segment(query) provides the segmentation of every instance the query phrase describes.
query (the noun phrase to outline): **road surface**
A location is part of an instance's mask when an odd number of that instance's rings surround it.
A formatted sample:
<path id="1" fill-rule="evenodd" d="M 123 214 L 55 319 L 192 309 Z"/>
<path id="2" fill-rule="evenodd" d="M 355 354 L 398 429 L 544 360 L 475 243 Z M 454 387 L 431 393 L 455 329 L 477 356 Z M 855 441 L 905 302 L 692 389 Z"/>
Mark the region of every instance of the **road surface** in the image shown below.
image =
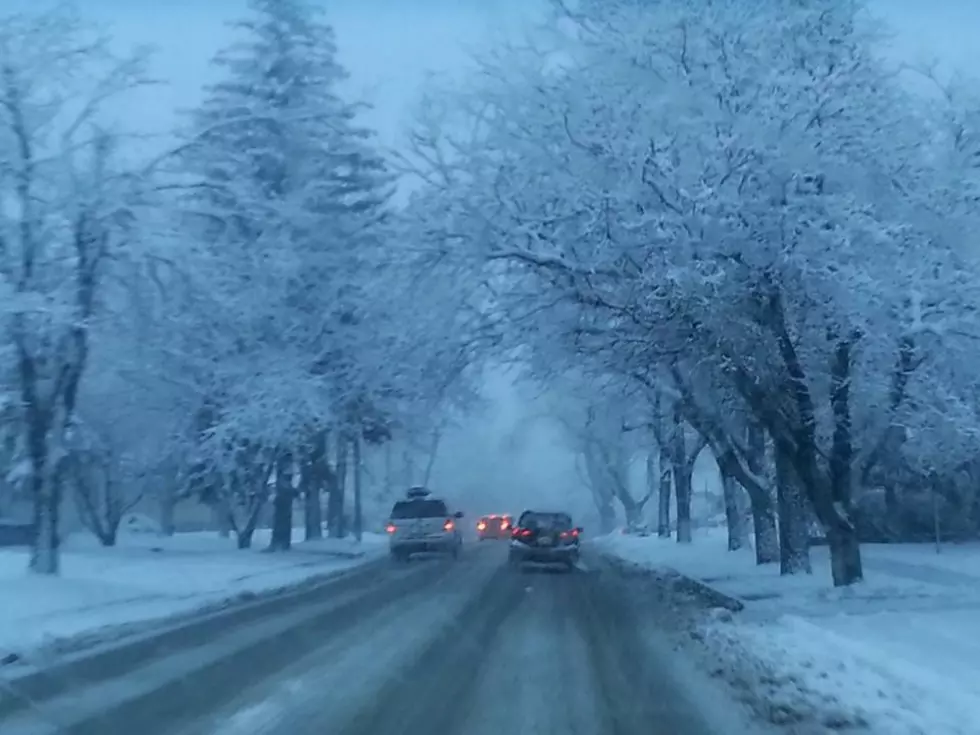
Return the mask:
<path id="1" fill-rule="evenodd" d="M 552 735 L 733 735 L 752 731 L 715 683 L 699 676 L 658 630 L 660 600 L 635 579 L 627 579 L 587 553 L 580 568 L 569 574 L 534 567 L 521 571 L 508 568 L 504 543 L 473 544 L 459 561 L 436 559 L 387 564 L 365 571 L 362 589 L 345 590 L 333 603 L 246 625 L 193 652 L 174 652 L 174 658 L 207 657 L 211 645 L 238 657 L 234 666 L 197 666 L 184 677 L 174 677 L 178 664 L 158 660 L 136 668 L 113 690 L 148 683 L 169 665 L 170 679 L 132 705 L 104 706 L 102 716 L 73 719 L 72 703 L 54 702 L 0 722 L 4 735 L 313 735 Z M 110 692 L 79 683 L 77 700 L 108 702 L 116 695 Z M 235 644 L 264 637 L 263 645 L 234 654 Z"/>

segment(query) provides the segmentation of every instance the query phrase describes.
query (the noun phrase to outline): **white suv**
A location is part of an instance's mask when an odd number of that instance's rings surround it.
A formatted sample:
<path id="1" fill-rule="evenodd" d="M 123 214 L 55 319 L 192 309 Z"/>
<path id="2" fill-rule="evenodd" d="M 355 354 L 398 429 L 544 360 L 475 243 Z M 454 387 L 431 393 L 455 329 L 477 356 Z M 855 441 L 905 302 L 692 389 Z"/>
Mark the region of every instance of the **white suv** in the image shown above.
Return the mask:
<path id="1" fill-rule="evenodd" d="M 391 556 L 399 560 L 407 560 L 411 554 L 421 552 L 436 552 L 449 553 L 455 558 L 459 557 L 462 546 L 462 535 L 456 522 L 464 516 L 461 512 L 450 513 L 444 500 L 430 497 L 430 491 L 416 486 L 408 491 L 404 500 L 397 501 L 393 506 L 386 528 L 389 537 Z"/>

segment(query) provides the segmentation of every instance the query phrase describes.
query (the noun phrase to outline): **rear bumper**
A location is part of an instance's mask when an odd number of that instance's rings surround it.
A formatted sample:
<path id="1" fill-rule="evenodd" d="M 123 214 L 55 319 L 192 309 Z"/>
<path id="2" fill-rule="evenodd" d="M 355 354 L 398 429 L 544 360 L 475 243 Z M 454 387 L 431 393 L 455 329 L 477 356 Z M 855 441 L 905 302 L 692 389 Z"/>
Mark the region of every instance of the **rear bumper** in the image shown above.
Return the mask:
<path id="1" fill-rule="evenodd" d="M 517 562 L 564 563 L 575 563 L 579 557 L 579 548 L 574 545 L 562 545 L 551 547 L 531 547 L 513 540 L 510 545 L 509 555 L 511 560 Z"/>
<path id="2" fill-rule="evenodd" d="M 443 538 L 391 540 L 390 545 L 390 552 L 395 553 L 447 552 L 451 551 L 458 546 L 460 542 L 456 539 L 452 537 Z"/>

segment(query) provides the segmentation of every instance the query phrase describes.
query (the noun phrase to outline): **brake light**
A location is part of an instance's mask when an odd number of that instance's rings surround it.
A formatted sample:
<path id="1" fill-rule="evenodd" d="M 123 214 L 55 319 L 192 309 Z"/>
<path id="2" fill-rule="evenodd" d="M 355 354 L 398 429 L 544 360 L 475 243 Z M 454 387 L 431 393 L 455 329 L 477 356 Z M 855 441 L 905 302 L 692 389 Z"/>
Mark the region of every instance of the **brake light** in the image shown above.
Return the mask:
<path id="1" fill-rule="evenodd" d="M 478 531 L 482 531 L 486 529 L 486 523 L 482 521 L 480 521 L 477 525 L 477 529 Z"/>
<path id="2" fill-rule="evenodd" d="M 532 534 L 531 530 L 522 528 L 514 528 L 512 535 L 515 537 L 528 537 Z"/>
<path id="3" fill-rule="evenodd" d="M 506 520 L 502 520 L 500 526 L 501 524 L 501 530 L 507 530 L 509 527 L 509 522 Z"/>
<path id="4" fill-rule="evenodd" d="M 453 519 L 447 519 L 444 524 L 443 527 L 445 531 L 452 531 L 455 526 Z"/>
<path id="5" fill-rule="evenodd" d="M 386 527 L 386 532 L 390 534 L 392 534 L 396 531 L 396 527 L 393 523 L 389 523 Z"/>
<path id="6" fill-rule="evenodd" d="M 570 530 L 561 532 L 560 536 L 565 539 L 572 538 L 576 538 L 580 535 L 577 529 L 572 529 Z"/>

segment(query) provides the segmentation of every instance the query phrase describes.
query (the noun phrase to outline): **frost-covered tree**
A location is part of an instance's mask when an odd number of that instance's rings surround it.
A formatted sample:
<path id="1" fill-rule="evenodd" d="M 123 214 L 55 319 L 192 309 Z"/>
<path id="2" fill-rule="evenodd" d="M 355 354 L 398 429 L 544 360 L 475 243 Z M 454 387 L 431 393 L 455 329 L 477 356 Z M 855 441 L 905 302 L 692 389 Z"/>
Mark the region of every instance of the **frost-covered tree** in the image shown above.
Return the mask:
<path id="1" fill-rule="evenodd" d="M 771 2 L 763 11 L 725 0 L 684 3 L 582 3 L 573 14 L 562 6 L 544 41 L 485 60 L 485 71 L 454 96 L 455 111 L 466 121 L 466 139 L 447 133 L 442 144 L 450 157 L 427 156 L 426 179 L 440 217 L 430 220 L 448 247 L 471 255 L 473 267 L 499 272 L 513 311 L 547 310 L 552 328 L 563 333 L 567 360 L 599 361 L 606 370 L 673 394 L 685 420 L 708 441 L 722 468 L 749 490 L 755 521 L 772 520 L 774 495 L 783 521 L 783 571 L 808 570 L 807 517 L 814 512 L 830 540 L 834 584 L 849 584 L 862 578 L 853 496 L 858 458 L 890 420 L 881 400 L 895 383 L 896 352 L 902 382 L 923 367 L 903 349 L 911 333 L 961 357 L 977 350 L 948 326 L 970 324 L 974 267 L 964 235 L 972 217 L 942 185 L 945 179 L 935 151 L 922 146 L 930 131 L 912 99 L 876 58 L 876 28 L 855 1 Z M 950 376 L 916 383 L 915 391 L 953 410 L 966 409 L 969 381 Z M 758 450 L 760 430 L 774 445 L 777 493 L 770 492 Z M 915 461 L 935 464 L 946 448 L 938 444 Z M 902 417 L 930 427 L 929 411 Z M 526 341 L 541 343 L 541 320 Z"/>
<path id="2" fill-rule="evenodd" d="M 225 331 L 216 347 L 223 353 L 203 399 L 211 406 L 204 431 L 205 464 L 225 471 L 242 459 L 243 442 L 266 456 L 297 452 L 307 441 L 323 441 L 323 432 L 352 420 L 348 407 L 365 392 L 358 380 L 360 346 L 369 339 L 364 321 L 365 285 L 376 277 L 384 262 L 383 232 L 391 183 L 381 158 L 370 145 L 370 133 L 355 122 L 359 107 L 343 100 L 337 87 L 347 76 L 337 60 L 333 31 L 309 4 L 292 0 L 256 0 L 250 4 L 251 17 L 236 24 L 239 40 L 214 58 L 223 78 L 206 89 L 206 99 L 194 113 L 180 157 L 195 188 L 185 202 L 187 226 L 200 244 L 194 264 L 205 272 L 214 310 L 203 317 L 212 324 L 209 332 Z M 293 488 L 278 482 L 273 545 L 288 546 Z"/>
<path id="3" fill-rule="evenodd" d="M 107 261 L 131 244 L 143 178 L 122 166 L 119 151 L 121 136 L 107 126 L 105 105 L 144 81 L 140 57 L 118 59 L 111 53 L 107 42 L 67 9 L 42 14 L 0 17 L 0 203 L 0 273 L 4 297 L 2 362 L 11 367 L 11 385 L 17 397 L 26 480 L 34 510 L 35 541 L 30 566 L 36 572 L 55 575 L 59 568 L 59 515 L 77 404 L 91 345 L 90 326 L 98 311 Z"/>

